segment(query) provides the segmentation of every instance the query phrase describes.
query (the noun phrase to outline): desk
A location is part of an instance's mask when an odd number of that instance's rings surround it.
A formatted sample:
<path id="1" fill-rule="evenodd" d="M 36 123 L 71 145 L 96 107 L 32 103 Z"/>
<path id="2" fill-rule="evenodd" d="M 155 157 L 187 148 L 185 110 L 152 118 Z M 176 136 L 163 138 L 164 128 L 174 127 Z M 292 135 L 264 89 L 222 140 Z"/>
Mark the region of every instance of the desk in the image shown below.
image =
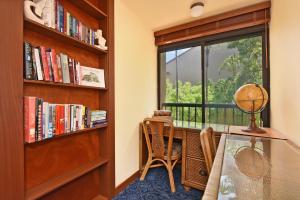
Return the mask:
<path id="1" fill-rule="evenodd" d="M 218 146 L 222 134 L 239 134 L 248 135 L 249 133 L 239 131 L 242 127 L 231 126 L 218 124 L 208 124 L 196 123 L 190 122 L 174 121 L 174 138 L 178 140 L 182 141 L 182 175 L 181 182 L 187 190 L 190 186 L 191 187 L 201 190 L 205 190 L 208 178 L 205 172 L 206 170 L 206 166 L 204 158 L 201 147 L 200 138 L 199 134 L 203 128 L 211 127 L 214 129 L 216 141 Z M 144 136 L 142 129 L 142 124 L 140 124 L 140 159 L 139 166 L 140 170 L 142 170 L 147 160 L 147 149 Z M 266 129 L 268 133 L 259 135 L 269 138 L 275 138 L 286 139 L 283 135 L 276 131 L 272 129 Z M 166 132 L 166 137 L 168 137 Z"/>
<path id="2" fill-rule="evenodd" d="M 232 135 L 223 135 L 218 150 L 213 167 L 203 198 L 203 200 L 230 199 L 243 199 L 241 200 L 264 199 L 276 200 L 283 199 L 300 199 L 300 193 L 299 189 L 300 181 L 300 148 L 285 140 L 256 137 Z M 255 165 L 253 160 L 256 160 Z"/>

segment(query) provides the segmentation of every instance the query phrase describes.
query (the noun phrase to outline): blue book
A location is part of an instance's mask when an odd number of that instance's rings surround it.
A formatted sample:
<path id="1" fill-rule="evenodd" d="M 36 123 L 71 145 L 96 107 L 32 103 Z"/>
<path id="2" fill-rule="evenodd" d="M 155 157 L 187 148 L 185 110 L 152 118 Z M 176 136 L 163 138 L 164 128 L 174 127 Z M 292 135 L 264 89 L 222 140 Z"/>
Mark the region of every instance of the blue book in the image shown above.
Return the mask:
<path id="1" fill-rule="evenodd" d="M 60 32 L 64 32 L 64 9 L 62 5 L 60 3 L 58 8 L 59 16 L 59 30 Z"/>

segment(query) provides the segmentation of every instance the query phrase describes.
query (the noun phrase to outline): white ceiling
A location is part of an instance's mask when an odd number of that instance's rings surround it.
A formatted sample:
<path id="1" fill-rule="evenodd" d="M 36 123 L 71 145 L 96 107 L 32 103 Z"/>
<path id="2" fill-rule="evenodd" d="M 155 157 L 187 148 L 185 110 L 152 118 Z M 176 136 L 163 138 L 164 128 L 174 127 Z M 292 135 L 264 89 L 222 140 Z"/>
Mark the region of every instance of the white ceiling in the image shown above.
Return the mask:
<path id="1" fill-rule="evenodd" d="M 122 0 L 129 9 L 137 15 L 145 23 L 154 31 L 194 20 L 205 17 L 210 16 L 224 12 L 243 7 L 257 3 L 262 2 L 268 0 L 201 0 L 205 5 L 204 9 L 204 13 L 201 17 L 195 18 L 191 18 L 189 8 L 192 3 L 197 2 L 197 0 Z"/>

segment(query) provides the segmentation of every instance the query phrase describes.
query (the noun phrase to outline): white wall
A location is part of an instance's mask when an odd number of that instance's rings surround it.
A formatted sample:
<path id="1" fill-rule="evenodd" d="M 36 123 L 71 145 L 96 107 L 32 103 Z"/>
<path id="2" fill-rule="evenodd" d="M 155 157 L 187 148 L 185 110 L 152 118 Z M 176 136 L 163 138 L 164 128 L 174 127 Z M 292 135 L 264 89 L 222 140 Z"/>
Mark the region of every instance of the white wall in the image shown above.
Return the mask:
<path id="1" fill-rule="evenodd" d="M 288 136 L 291 140 L 300 145 L 300 0 L 272 0 L 272 12 L 270 28 L 270 47 L 271 95 L 271 126 L 277 129 Z"/>
<path id="2" fill-rule="evenodd" d="M 123 0 L 115 0 L 115 102 L 115 115 L 116 119 L 115 136 L 116 178 L 116 186 L 121 183 L 133 174 L 139 169 L 139 142 L 138 125 L 144 118 L 151 115 L 156 107 L 157 97 L 157 84 L 156 71 L 157 67 L 156 62 L 156 48 L 154 44 L 154 36 L 152 31 L 127 7 Z"/>

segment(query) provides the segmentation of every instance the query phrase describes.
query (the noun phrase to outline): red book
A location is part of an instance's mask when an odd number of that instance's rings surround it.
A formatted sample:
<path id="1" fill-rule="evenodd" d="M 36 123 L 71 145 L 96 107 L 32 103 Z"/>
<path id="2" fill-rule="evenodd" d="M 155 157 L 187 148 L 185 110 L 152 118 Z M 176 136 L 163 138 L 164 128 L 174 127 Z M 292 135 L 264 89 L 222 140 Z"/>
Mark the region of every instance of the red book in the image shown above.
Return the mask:
<path id="1" fill-rule="evenodd" d="M 50 76 L 49 69 L 50 71 L 49 66 L 47 60 L 46 50 L 44 46 L 40 46 L 41 55 L 43 68 L 44 73 L 44 77 L 45 81 L 50 81 Z"/>
<path id="2" fill-rule="evenodd" d="M 53 72 L 54 82 L 59 82 L 59 77 L 58 70 L 57 61 L 55 49 L 51 49 L 50 56 L 51 54 L 51 59 Z"/>
<path id="3" fill-rule="evenodd" d="M 59 126 L 60 122 L 59 124 L 60 119 L 59 121 L 60 117 L 60 105 L 56 105 L 55 110 L 56 110 L 55 115 L 56 122 L 55 123 L 55 128 L 56 132 L 55 130 L 55 135 L 59 135 L 60 133 L 60 129 L 59 131 L 60 124 Z"/>
<path id="4" fill-rule="evenodd" d="M 59 126 L 60 134 L 61 134 L 65 133 L 65 106 L 63 105 L 58 106 L 60 107 L 60 109 L 59 107 L 60 111 Z"/>
<path id="5" fill-rule="evenodd" d="M 35 106 L 36 101 L 36 97 L 24 97 L 24 128 L 25 142 L 30 143 L 35 142 L 35 125 L 36 115 L 35 117 L 36 109 L 36 104 Z"/>

